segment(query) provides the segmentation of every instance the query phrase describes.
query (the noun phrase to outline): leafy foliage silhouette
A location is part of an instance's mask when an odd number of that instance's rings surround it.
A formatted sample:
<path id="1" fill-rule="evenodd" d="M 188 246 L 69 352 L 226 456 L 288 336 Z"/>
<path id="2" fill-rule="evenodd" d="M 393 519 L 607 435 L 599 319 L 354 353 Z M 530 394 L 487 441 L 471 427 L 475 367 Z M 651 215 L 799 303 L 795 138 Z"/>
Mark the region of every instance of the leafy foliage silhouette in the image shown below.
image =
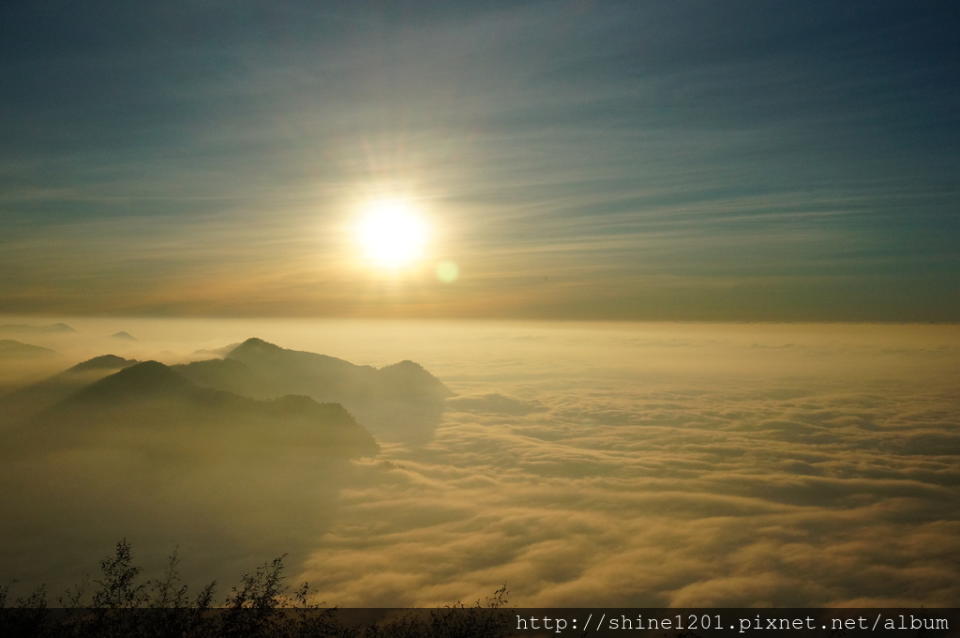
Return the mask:
<path id="1" fill-rule="evenodd" d="M 439 609 L 398 611 L 384 618 L 362 609 L 346 620 L 337 608 L 328 608 L 314 600 L 314 592 L 306 582 L 290 590 L 284 574 L 284 555 L 258 566 L 253 572 L 244 573 L 219 606 L 215 604 L 216 582 L 210 582 L 191 597 L 188 586 L 180 579 L 178 551 L 172 552 L 159 579 L 143 580 L 141 568 L 134 563 L 131 545 L 125 538 L 116 544 L 112 554 L 99 561 L 99 576 L 91 581 L 88 577 L 58 598 L 59 607 L 49 608 L 46 588 L 41 587 L 11 603 L 11 585 L 0 586 L 0 636 L 150 637 L 177 636 L 183 638 L 231 637 L 294 638 L 329 637 L 341 638 L 430 637 L 494 638 L 509 635 L 513 616 L 506 613 L 507 593 L 505 585 L 484 601 L 468 606 L 460 602 Z"/>

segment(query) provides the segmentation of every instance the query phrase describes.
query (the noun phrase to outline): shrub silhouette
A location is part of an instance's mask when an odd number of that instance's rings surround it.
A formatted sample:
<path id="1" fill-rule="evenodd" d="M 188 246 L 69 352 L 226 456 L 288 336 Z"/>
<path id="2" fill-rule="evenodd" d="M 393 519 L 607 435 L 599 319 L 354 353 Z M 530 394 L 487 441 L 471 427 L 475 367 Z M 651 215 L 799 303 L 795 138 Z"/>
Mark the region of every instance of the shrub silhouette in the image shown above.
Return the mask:
<path id="1" fill-rule="evenodd" d="M 489 637 L 507 636 L 513 617 L 506 614 L 507 590 L 503 586 L 485 601 L 467 607 L 461 601 L 440 609 L 402 611 L 384 620 L 358 609 L 350 621 L 342 618 L 337 608 L 327 608 L 312 600 L 314 593 L 307 582 L 291 590 L 286 583 L 283 555 L 261 565 L 252 572 L 243 574 L 220 605 L 215 605 L 216 582 L 210 582 L 192 597 L 180 576 L 178 551 L 172 553 L 160 578 L 143 581 L 140 567 L 134 564 L 131 544 L 124 539 L 116 544 L 113 553 L 99 562 L 99 576 L 92 581 L 86 578 L 58 599 L 59 607 L 49 608 L 46 589 L 41 586 L 26 596 L 11 601 L 11 586 L 0 586 L 0 636 L 148 637 L 174 636 L 194 638 L 221 636 L 285 638 L 334 637 L 340 638 Z"/>
<path id="2" fill-rule="evenodd" d="M 143 607 L 147 601 L 146 585 L 136 583 L 141 569 L 132 564 L 131 546 L 124 538 L 116 545 L 115 554 L 100 561 L 100 567 L 102 574 L 102 578 L 94 582 L 101 587 L 93 596 L 93 607 L 111 609 Z"/>

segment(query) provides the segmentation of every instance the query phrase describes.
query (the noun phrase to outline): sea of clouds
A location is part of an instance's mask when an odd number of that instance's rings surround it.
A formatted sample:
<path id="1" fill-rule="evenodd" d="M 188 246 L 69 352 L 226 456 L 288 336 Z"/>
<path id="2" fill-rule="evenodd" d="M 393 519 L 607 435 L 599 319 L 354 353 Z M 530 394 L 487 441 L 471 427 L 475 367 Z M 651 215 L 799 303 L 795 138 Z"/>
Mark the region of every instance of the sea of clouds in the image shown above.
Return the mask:
<path id="1" fill-rule="evenodd" d="M 949 605 L 958 599 L 960 540 L 960 450 L 957 331 L 927 327 L 743 325 L 610 325 L 502 328 L 503 334 L 472 334 L 488 348 L 464 349 L 469 366 L 450 365 L 449 384 L 458 392 L 434 441 L 423 449 L 391 448 L 363 466 L 357 485 L 344 489 L 339 519 L 314 553 L 301 574 L 319 586 L 324 598 L 346 605 L 438 604 L 458 598 L 474 599 L 505 583 L 521 604 L 560 606 L 623 605 Z"/>
<path id="2" fill-rule="evenodd" d="M 256 335 L 284 346 L 324 353 L 379 366 L 407 358 L 420 362 L 457 393 L 428 444 L 385 443 L 379 456 L 352 463 L 346 470 L 306 478 L 302 497 L 285 500 L 285 507 L 318 512 L 316 528 L 288 525 L 281 513 L 254 527 L 243 524 L 258 509 L 255 502 L 221 503 L 203 527 L 231 527 L 259 535 L 257 545 L 292 552 L 291 576 L 312 582 L 321 601 L 342 606 L 428 605 L 480 599 L 506 583 L 512 604 L 523 606 L 788 606 L 953 605 L 960 597 L 960 330 L 953 326 L 743 324 L 649 324 L 337 322 L 171 322 L 133 320 L 106 325 L 77 321 L 78 331 L 98 334 L 124 328 L 141 340 L 109 347 L 118 354 L 183 360 L 196 351 Z M 163 532 L 190 537 L 190 517 L 182 515 Z"/>

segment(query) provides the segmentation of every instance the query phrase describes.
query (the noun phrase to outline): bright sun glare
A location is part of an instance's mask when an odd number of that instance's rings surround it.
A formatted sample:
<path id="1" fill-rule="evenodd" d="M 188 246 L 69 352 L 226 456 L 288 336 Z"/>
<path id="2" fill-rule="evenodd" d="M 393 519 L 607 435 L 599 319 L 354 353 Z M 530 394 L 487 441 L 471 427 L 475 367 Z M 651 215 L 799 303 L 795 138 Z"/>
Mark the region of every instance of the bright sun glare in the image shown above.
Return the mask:
<path id="1" fill-rule="evenodd" d="M 374 201 L 365 206 L 355 226 L 356 239 L 362 251 L 364 258 L 377 266 L 384 268 L 395 269 L 411 265 L 423 256 L 428 237 L 428 225 L 411 202 L 398 198 L 386 198 Z"/>

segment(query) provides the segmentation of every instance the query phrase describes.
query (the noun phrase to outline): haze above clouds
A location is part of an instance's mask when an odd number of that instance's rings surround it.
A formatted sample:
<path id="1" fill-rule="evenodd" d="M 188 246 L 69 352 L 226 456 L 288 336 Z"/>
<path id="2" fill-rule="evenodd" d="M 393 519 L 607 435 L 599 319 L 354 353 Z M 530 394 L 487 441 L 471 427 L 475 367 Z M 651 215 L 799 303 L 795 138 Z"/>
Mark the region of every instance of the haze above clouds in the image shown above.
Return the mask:
<path id="1" fill-rule="evenodd" d="M 189 468 L 170 455 L 147 467 L 87 449 L 22 468 L 22 493 L 45 495 L 28 501 L 28 517 L 6 535 L 40 530 L 40 536 L 4 538 L 4 564 L 28 568 L 31 561 L 13 561 L 10 552 L 40 551 L 83 538 L 83 550 L 69 562 L 48 564 L 43 575 L 72 582 L 91 557 L 125 534 L 152 561 L 179 543 L 185 565 L 196 562 L 195 578 L 214 572 L 229 578 L 272 553 L 291 552 L 296 577 L 312 581 L 327 604 L 394 606 L 474 600 L 506 583 L 519 605 L 950 605 L 960 593 L 956 557 L 960 551 L 960 440 L 955 416 L 960 413 L 960 334 L 954 326 L 747 324 L 567 324 L 446 322 L 249 322 L 70 319 L 79 335 L 47 335 L 33 340 L 78 359 L 108 350 L 124 357 L 180 363 L 253 334 L 286 347 L 319 352 L 377 367 L 413 358 L 454 392 L 431 439 L 381 442 L 380 454 L 329 467 L 304 453 L 219 466 L 247 486 L 233 494 L 204 493 L 213 470 Z M 75 477 L 69 508 L 43 485 L 44 470 Z M 130 475 L 107 469 L 145 467 L 161 473 L 133 481 L 149 498 L 135 498 L 127 488 Z M 108 338 L 120 328 L 139 336 L 136 343 Z M 153 423 L 148 437 L 183 436 Z M 217 446 L 200 446 L 191 452 L 200 461 Z"/>
<path id="2" fill-rule="evenodd" d="M 63 589 L 126 536 L 149 571 L 179 545 L 187 580 L 234 582 L 242 571 L 285 552 L 293 575 L 312 581 L 327 604 L 401 606 L 481 599 L 506 583 L 518 605 L 949 605 L 960 601 L 960 431 L 960 294 L 958 12 L 952 3 L 854 2 L 504 2 L 122 2 L 95 0 L 82 3 L 0 2 L 0 140 L 0 314 L 0 479 L 0 576 Z M 626 323 L 634 321 L 772 321 L 824 323 Z"/>

